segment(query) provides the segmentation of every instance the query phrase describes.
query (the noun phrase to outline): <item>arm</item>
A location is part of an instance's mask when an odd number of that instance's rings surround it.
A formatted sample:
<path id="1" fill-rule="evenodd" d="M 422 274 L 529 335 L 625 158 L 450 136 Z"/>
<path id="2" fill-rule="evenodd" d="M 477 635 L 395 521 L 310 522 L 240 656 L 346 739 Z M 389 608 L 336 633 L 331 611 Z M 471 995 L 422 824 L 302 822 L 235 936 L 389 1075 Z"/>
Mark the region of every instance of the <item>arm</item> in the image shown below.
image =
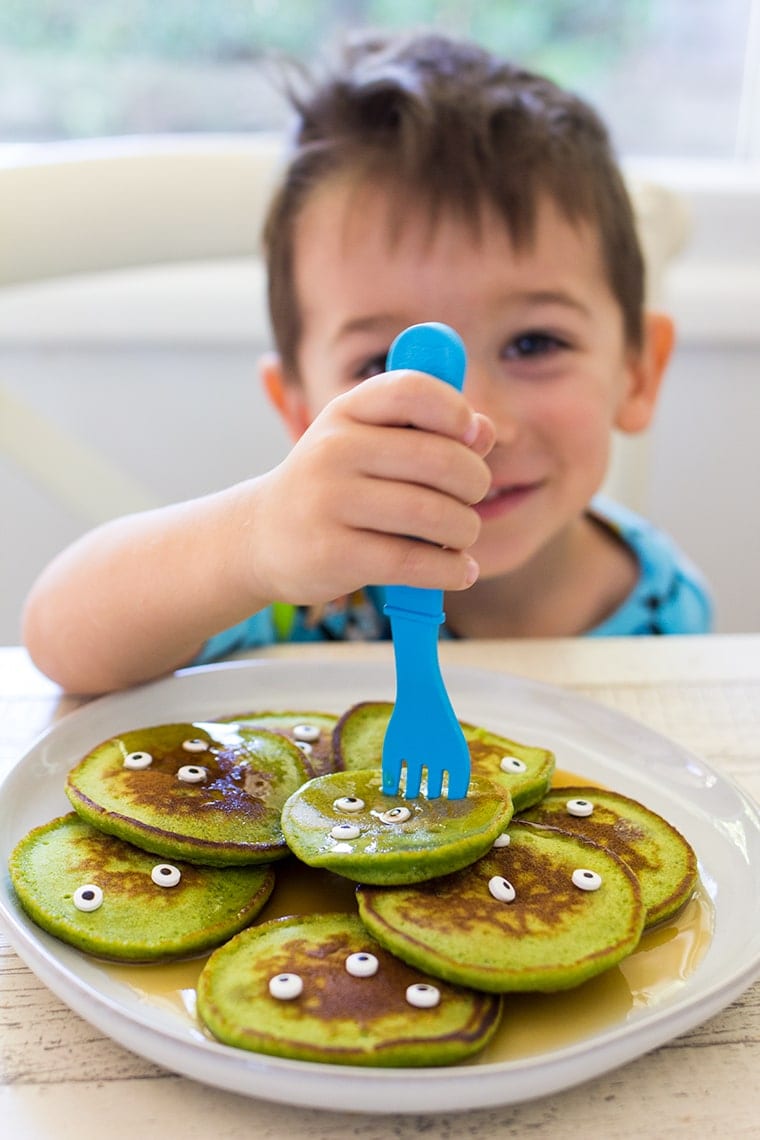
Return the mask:
<path id="1" fill-rule="evenodd" d="M 307 605 L 329 601 L 370 582 L 404 583 L 443 589 L 465 589 L 478 572 L 466 551 L 478 535 L 479 519 L 470 506 L 486 493 L 490 480 L 484 459 L 493 441 L 489 423 L 471 411 L 462 395 L 433 378 L 416 373 L 388 373 L 368 381 L 336 398 L 320 413 L 286 459 L 274 470 L 213 495 L 109 522 L 79 539 L 48 566 L 31 590 L 24 613 L 24 639 L 36 664 L 69 691 L 101 692 L 148 680 L 189 662 L 208 637 L 278 600 Z"/>

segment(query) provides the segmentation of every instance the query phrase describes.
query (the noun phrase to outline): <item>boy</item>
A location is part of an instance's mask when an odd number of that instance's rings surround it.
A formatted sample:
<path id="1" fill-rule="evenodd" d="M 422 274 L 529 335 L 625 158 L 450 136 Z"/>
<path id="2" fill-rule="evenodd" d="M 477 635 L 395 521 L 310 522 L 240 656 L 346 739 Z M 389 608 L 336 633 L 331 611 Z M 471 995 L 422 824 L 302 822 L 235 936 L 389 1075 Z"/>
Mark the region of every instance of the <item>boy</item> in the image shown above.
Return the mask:
<path id="1" fill-rule="evenodd" d="M 37 665 L 68 689 L 93 692 L 131 685 L 183 665 L 275 639 L 387 635 L 378 588 L 356 594 L 370 581 L 445 589 L 448 634 L 479 637 L 706 631 L 711 607 L 698 574 L 663 535 L 618 507 L 590 503 L 606 472 L 612 428 L 638 433 L 649 424 L 673 341 L 669 319 L 643 311 L 643 268 L 630 205 L 602 123 L 587 105 L 549 82 L 503 63 L 479 48 L 431 35 L 359 41 L 348 53 L 341 70 L 295 101 L 300 118 L 294 147 L 265 230 L 276 355 L 262 362 L 262 381 L 295 440 L 290 456 L 274 470 L 216 494 L 107 524 L 74 544 L 49 566 L 32 589 L 25 611 L 25 640 Z M 388 345 L 405 326 L 432 319 L 453 325 L 468 347 L 468 370 L 463 394 L 422 373 L 383 371 Z"/>

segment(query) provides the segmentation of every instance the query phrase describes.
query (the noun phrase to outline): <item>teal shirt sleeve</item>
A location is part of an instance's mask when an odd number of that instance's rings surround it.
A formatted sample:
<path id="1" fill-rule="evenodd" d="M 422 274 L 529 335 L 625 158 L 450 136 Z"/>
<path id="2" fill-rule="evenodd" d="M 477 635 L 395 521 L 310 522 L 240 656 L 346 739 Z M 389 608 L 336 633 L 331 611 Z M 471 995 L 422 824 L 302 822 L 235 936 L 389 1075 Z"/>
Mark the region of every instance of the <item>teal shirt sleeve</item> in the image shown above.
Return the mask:
<path id="1" fill-rule="evenodd" d="M 383 613 L 384 587 L 369 586 L 358 592 L 345 602 L 326 609 L 317 620 L 313 620 L 308 609 L 283 603 L 277 603 L 208 639 L 191 664 L 196 665 L 212 663 L 238 652 L 284 642 L 309 642 L 355 640 L 387 640 L 390 636 L 389 624 Z"/>
<path id="2" fill-rule="evenodd" d="M 632 552 L 639 566 L 639 577 L 627 599 L 606 619 L 588 632 L 588 636 L 608 636 L 702 634 L 711 632 L 713 627 L 713 605 L 708 585 L 698 569 L 667 535 L 629 509 L 601 496 L 593 500 L 591 514 L 614 531 Z"/>
<path id="3" fill-rule="evenodd" d="M 197 665 L 212 663 L 247 648 L 261 647 L 278 641 L 272 608 L 270 607 L 223 631 L 207 640 L 201 651 L 191 663 Z"/>

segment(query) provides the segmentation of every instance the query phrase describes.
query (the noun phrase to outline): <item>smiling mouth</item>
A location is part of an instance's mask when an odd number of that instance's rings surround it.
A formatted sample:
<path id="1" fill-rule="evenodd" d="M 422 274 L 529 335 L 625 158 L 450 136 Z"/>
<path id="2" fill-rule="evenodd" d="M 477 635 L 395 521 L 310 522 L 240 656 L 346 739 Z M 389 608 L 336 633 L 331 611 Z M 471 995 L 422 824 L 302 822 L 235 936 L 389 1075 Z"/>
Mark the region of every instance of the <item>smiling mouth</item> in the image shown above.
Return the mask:
<path id="1" fill-rule="evenodd" d="M 519 483 L 498 487 L 492 487 L 483 499 L 474 507 L 484 518 L 503 510 L 518 506 L 542 486 L 542 480 L 537 480 L 532 482 Z"/>
<path id="2" fill-rule="evenodd" d="M 518 483 L 500 487 L 492 487 L 481 502 L 486 503 L 492 502 L 505 497 L 513 497 L 525 494 L 537 489 L 541 485 L 541 481 L 537 480 L 532 482 Z"/>

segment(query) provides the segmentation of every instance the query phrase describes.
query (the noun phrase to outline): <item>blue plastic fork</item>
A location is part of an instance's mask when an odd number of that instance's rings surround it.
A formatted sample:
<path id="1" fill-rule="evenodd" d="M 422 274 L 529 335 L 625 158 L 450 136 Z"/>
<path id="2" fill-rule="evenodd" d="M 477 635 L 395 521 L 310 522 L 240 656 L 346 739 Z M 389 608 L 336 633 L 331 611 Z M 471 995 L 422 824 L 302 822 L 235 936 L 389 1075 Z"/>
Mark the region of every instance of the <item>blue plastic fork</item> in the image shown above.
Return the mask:
<path id="1" fill-rule="evenodd" d="M 396 670 L 396 700 L 384 739 L 382 758 L 382 789 L 385 794 L 398 795 L 402 781 L 402 769 L 406 769 L 404 796 L 409 799 L 419 796 L 425 770 L 427 774 L 425 794 L 429 800 L 441 796 L 444 776 L 448 775 L 446 793 L 449 799 L 466 797 L 470 778 L 470 755 L 468 746 L 450 700 L 441 674 L 438 656 L 438 632 L 444 619 L 442 590 L 404 586 L 387 586 L 385 610 L 390 619 Z M 448 326 L 436 322 L 409 327 L 391 344 L 386 369 L 411 369 L 431 374 L 461 390 L 464 382 L 467 355 L 460 337 Z"/>

